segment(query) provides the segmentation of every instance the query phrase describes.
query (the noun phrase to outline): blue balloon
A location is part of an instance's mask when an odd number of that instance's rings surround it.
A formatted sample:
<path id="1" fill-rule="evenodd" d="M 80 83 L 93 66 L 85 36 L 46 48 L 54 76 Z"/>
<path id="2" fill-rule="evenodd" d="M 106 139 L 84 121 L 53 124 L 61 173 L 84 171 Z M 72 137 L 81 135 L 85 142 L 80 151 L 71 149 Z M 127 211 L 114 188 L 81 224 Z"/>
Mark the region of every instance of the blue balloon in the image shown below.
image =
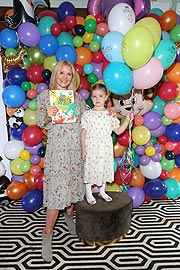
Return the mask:
<path id="1" fill-rule="evenodd" d="M 38 210 L 42 205 L 43 201 L 43 192 L 41 190 L 37 189 L 34 189 L 27 191 L 23 197 L 22 198 L 22 205 L 23 209 L 27 212 L 34 212 Z"/>
<path id="2" fill-rule="evenodd" d="M 103 75 L 103 79 L 106 86 L 112 93 L 119 95 L 124 95 L 128 94 L 131 90 L 133 85 L 133 77 L 132 72 L 128 66 L 124 63 L 118 62 L 113 62 L 109 64 L 108 64 L 105 69 Z"/>
<path id="3" fill-rule="evenodd" d="M 47 56 L 51 56 L 55 55 L 58 48 L 58 43 L 57 38 L 50 34 L 46 34 L 48 35 L 41 36 L 39 43 L 39 47 L 42 53 Z"/>
<path id="4" fill-rule="evenodd" d="M 5 49 L 10 48 L 14 48 L 15 50 L 18 46 L 18 36 L 16 31 L 8 28 L 3 29 L 0 33 L 0 45 Z"/>
<path id="5" fill-rule="evenodd" d="M 175 162 L 176 166 L 180 168 L 180 154 L 178 155 L 176 155 L 175 158 Z"/>
<path id="6" fill-rule="evenodd" d="M 10 133 L 14 139 L 18 140 L 22 140 L 22 136 L 23 132 L 27 126 L 26 124 L 22 123 L 19 128 L 20 129 L 10 128 Z"/>
<path id="7" fill-rule="evenodd" d="M 2 93 L 2 99 L 5 104 L 10 107 L 15 108 L 16 108 L 23 105 L 26 99 L 26 94 L 24 90 L 19 86 L 15 85 L 11 85 L 9 86 L 5 87 Z"/>
<path id="8" fill-rule="evenodd" d="M 69 61 L 73 64 L 75 64 L 75 63 L 77 59 L 77 54 L 75 48 L 69 45 L 63 45 L 59 47 L 56 52 L 56 58 L 57 62 L 61 60 L 65 60 Z"/>
<path id="9" fill-rule="evenodd" d="M 66 17 L 69 16 L 75 16 L 76 18 L 76 11 L 75 6 L 70 2 L 66 1 L 62 3 L 61 3 L 58 8 L 57 11 L 57 16 L 59 21 L 62 22 L 60 21 L 65 21 Z"/>
<path id="10" fill-rule="evenodd" d="M 28 80 L 26 74 L 27 74 L 27 70 L 23 69 L 19 67 L 15 67 L 11 69 L 10 69 L 7 74 L 7 79 L 9 83 L 14 85 L 18 85 L 20 86 L 23 81 L 27 81 Z"/>
<path id="11" fill-rule="evenodd" d="M 145 194 L 153 199 L 159 199 L 163 197 L 163 195 L 164 197 L 167 191 L 167 187 L 163 180 L 157 179 L 151 179 L 153 180 L 149 180 L 145 183 L 144 188 L 144 190 Z"/>
<path id="12" fill-rule="evenodd" d="M 168 139 L 174 142 L 179 142 L 180 140 L 180 124 L 174 123 L 166 127 L 166 135 Z"/>

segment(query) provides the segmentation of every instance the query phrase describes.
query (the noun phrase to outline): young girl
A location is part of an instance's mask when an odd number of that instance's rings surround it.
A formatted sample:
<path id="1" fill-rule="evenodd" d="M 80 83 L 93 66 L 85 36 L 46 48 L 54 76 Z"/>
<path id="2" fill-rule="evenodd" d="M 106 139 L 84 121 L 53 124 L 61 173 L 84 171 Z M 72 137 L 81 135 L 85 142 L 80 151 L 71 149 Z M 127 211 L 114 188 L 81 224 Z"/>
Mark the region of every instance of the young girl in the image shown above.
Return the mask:
<path id="1" fill-rule="evenodd" d="M 90 94 L 94 107 L 91 109 L 83 113 L 81 120 L 82 132 L 81 131 L 82 154 L 82 158 L 85 162 L 85 173 L 84 178 L 86 197 L 88 204 L 95 204 L 96 200 L 92 194 L 92 185 L 95 185 L 99 187 L 99 192 L 98 196 L 104 199 L 105 201 L 109 202 L 113 199 L 105 193 L 106 182 L 114 182 L 114 168 L 113 147 L 113 143 L 111 135 L 113 130 L 119 136 L 127 127 L 130 121 L 133 117 L 132 113 L 128 114 L 124 122 L 120 127 L 119 119 L 110 116 L 105 108 L 105 103 L 108 97 L 106 88 L 104 84 L 99 83 L 94 85 L 91 89 Z"/>

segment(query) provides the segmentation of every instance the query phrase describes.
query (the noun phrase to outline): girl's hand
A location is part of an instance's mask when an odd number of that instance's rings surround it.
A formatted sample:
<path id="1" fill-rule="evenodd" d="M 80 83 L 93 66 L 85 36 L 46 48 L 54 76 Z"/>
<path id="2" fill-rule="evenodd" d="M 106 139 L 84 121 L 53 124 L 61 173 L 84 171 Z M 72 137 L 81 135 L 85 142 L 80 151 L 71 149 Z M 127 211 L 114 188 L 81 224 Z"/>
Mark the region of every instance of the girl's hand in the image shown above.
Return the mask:
<path id="1" fill-rule="evenodd" d="M 108 111 L 110 116 L 117 117 L 117 113 L 115 107 L 111 107 L 107 108 Z"/>
<path id="2" fill-rule="evenodd" d="M 57 111 L 58 113 L 58 108 L 55 106 L 49 106 L 47 109 L 47 113 L 48 117 L 52 117 L 52 116 L 56 115 Z"/>
<path id="3" fill-rule="evenodd" d="M 134 118 L 134 116 L 132 112 L 128 113 L 128 114 L 126 118 L 127 122 L 129 122 L 133 120 Z"/>

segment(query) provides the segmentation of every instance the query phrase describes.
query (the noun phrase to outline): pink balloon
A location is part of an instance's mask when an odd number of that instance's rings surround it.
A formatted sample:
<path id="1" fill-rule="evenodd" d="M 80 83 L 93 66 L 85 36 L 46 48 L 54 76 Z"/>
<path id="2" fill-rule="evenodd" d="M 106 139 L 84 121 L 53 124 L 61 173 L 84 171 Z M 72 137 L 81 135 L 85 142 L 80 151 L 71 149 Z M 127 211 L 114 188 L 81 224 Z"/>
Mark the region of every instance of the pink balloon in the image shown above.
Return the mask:
<path id="1" fill-rule="evenodd" d="M 163 74 L 163 66 L 160 60 L 154 57 L 153 57 L 148 61 L 149 62 L 138 69 L 133 70 L 132 75 L 133 73 L 133 75 L 134 85 L 133 83 L 134 88 L 139 89 L 147 89 L 152 87 L 156 85 L 160 80 Z"/>
<path id="2" fill-rule="evenodd" d="M 177 103 L 172 102 L 172 103 L 167 104 L 164 108 L 164 114 L 167 118 L 172 119 L 178 119 L 176 118 L 180 117 L 180 105 Z"/>
<path id="3" fill-rule="evenodd" d="M 100 14 L 100 8 L 101 0 L 89 0 L 87 4 L 87 5 L 88 14 L 90 14 L 94 16 L 98 14 L 99 12 Z"/>

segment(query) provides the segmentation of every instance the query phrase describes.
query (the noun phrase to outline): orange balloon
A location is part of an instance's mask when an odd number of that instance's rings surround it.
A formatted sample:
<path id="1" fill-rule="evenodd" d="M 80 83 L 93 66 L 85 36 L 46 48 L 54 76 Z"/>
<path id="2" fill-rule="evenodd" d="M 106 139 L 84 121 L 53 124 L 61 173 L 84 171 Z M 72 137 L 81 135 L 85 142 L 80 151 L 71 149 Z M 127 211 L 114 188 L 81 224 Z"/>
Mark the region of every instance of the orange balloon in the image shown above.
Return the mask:
<path id="1" fill-rule="evenodd" d="M 170 31 L 176 24 L 178 17 L 177 13 L 173 10 L 168 10 L 164 12 L 161 16 L 161 27 L 162 31 Z"/>
<path id="2" fill-rule="evenodd" d="M 127 147 L 120 145 L 117 141 L 115 145 L 114 143 L 113 149 L 114 147 L 114 157 L 116 158 L 122 156 L 125 151 L 127 148 Z"/>
<path id="3" fill-rule="evenodd" d="M 79 24 L 84 25 L 85 21 L 85 18 L 81 16 L 76 16 L 76 24 Z"/>
<path id="4" fill-rule="evenodd" d="M 143 188 L 145 182 L 145 178 L 143 174 L 141 172 L 140 168 L 134 168 L 136 169 L 132 169 L 132 179 L 129 184 L 134 187 L 139 187 Z"/>
<path id="5" fill-rule="evenodd" d="M 180 181 L 180 168 L 176 167 L 174 167 L 169 173 L 169 178 L 172 178 L 178 181 L 179 183 Z"/>
<path id="6" fill-rule="evenodd" d="M 90 50 L 88 48 L 84 47 L 78 47 L 80 48 L 76 48 L 77 57 L 76 64 L 81 65 L 82 67 L 86 64 L 87 64 L 91 63 L 92 59 L 92 54 Z"/>
<path id="7" fill-rule="evenodd" d="M 21 199 L 26 192 L 27 190 L 26 184 L 24 182 L 16 181 L 11 183 L 10 183 L 7 188 L 6 193 L 7 191 L 7 196 L 12 199 L 15 200 Z"/>
<path id="8" fill-rule="evenodd" d="M 44 167 L 44 157 L 42 157 L 41 159 L 40 157 L 40 162 L 38 164 L 39 167 L 43 169 Z"/>
<path id="9" fill-rule="evenodd" d="M 180 64 L 179 62 L 175 62 L 177 63 L 172 64 L 165 72 L 167 79 L 176 83 L 179 83 L 180 81 Z"/>
<path id="10" fill-rule="evenodd" d="M 166 149 L 165 145 L 163 144 L 161 144 L 162 148 L 161 153 L 160 151 L 161 156 L 164 156 L 167 150 Z M 157 143 L 158 143 L 158 142 L 157 141 Z"/>
<path id="11" fill-rule="evenodd" d="M 7 114 L 10 118 L 13 114 L 14 116 L 14 113 L 17 108 L 12 108 L 8 106 L 7 105 L 6 109 Z"/>
<path id="12" fill-rule="evenodd" d="M 180 117 L 176 118 L 178 119 L 174 119 L 173 118 L 172 123 L 180 123 Z"/>
<path id="13" fill-rule="evenodd" d="M 24 174 L 23 178 L 24 182 L 26 185 L 28 189 L 32 189 L 35 188 L 34 181 L 34 176 L 29 172 L 28 172 Z"/>

